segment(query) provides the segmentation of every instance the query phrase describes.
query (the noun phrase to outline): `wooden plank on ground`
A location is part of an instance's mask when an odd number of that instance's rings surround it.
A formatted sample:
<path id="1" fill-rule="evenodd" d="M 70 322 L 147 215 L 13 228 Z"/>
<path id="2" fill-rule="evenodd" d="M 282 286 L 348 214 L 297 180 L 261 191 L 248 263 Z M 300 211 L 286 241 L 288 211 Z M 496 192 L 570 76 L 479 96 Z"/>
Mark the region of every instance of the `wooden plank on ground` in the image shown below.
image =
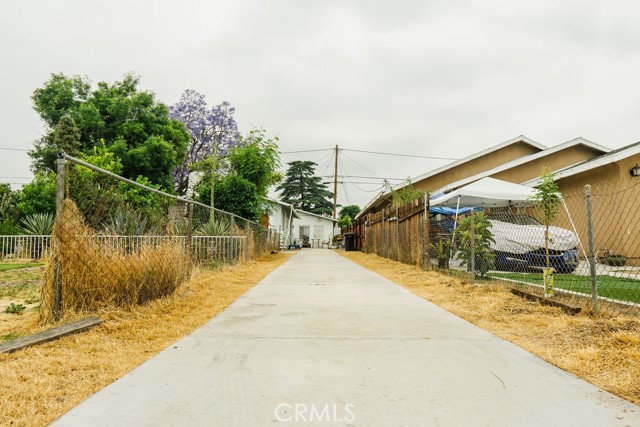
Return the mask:
<path id="1" fill-rule="evenodd" d="M 85 331 L 94 326 L 98 325 L 103 322 L 103 319 L 95 316 L 56 327 L 34 334 L 0 344 L 0 353 L 7 352 L 7 353 L 16 351 L 23 348 L 48 342 L 73 334 Z"/>
<path id="2" fill-rule="evenodd" d="M 564 313 L 572 315 L 576 315 L 582 311 L 582 308 L 568 305 L 558 301 L 547 298 L 544 298 L 538 295 L 533 294 L 522 291 L 518 289 L 512 288 L 511 291 L 513 294 L 524 298 L 529 300 L 536 301 L 542 304 L 560 308 Z"/>

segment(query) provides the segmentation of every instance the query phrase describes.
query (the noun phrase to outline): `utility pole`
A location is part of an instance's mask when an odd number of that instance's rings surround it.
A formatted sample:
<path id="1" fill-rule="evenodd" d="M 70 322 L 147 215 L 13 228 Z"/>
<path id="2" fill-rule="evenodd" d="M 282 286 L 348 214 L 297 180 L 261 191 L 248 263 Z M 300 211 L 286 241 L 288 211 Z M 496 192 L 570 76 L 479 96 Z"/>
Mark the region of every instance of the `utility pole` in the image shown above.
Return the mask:
<path id="1" fill-rule="evenodd" d="M 335 147 L 335 152 L 334 173 L 334 192 L 333 213 L 333 219 L 337 219 L 336 215 L 337 207 L 337 194 L 338 172 L 338 155 L 339 149 L 337 144 Z"/>

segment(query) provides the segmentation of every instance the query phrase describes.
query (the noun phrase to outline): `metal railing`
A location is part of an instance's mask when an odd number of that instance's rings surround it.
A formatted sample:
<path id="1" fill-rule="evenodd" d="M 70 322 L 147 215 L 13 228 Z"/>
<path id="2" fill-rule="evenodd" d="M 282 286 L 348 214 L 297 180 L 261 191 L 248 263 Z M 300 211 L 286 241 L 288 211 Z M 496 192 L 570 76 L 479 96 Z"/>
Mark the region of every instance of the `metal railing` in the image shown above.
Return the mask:
<path id="1" fill-rule="evenodd" d="M 38 260 L 44 257 L 51 244 L 51 235 L 0 235 L 0 260 Z"/>

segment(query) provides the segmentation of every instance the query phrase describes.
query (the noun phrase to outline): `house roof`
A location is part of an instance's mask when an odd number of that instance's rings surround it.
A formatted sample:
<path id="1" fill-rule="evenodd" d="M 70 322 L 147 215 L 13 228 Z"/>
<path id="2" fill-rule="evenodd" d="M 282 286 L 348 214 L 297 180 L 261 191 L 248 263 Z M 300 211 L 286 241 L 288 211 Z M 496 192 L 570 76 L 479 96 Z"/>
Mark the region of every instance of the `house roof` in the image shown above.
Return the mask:
<path id="1" fill-rule="evenodd" d="M 580 137 L 530 155 L 518 158 L 506 163 L 480 173 L 449 184 L 437 190 L 437 192 L 444 193 L 451 191 L 478 180 L 498 173 L 550 155 L 574 146 L 582 145 L 604 154 L 610 152 L 611 149 Z"/>
<path id="2" fill-rule="evenodd" d="M 317 217 L 323 219 L 332 221 L 335 223 L 339 222 L 338 221 L 338 219 L 336 219 L 329 217 L 317 214 L 302 210 L 298 209 L 295 210 L 297 211 L 295 212 Z"/>
<path id="3" fill-rule="evenodd" d="M 598 157 L 575 164 L 559 170 L 553 173 L 554 180 L 557 180 L 595 169 L 602 166 L 613 163 L 640 153 L 640 142 L 637 142 L 611 151 Z M 538 177 L 525 182 L 522 184 L 529 186 L 534 186 L 538 184 L 541 179 Z"/>
<path id="4" fill-rule="evenodd" d="M 522 142 L 535 148 L 541 151 L 546 150 L 547 147 L 523 135 L 520 135 L 516 137 L 499 144 L 478 152 L 459 160 L 452 162 L 411 179 L 411 183 L 415 183 L 448 170 L 486 155 L 516 143 Z M 356 217 L 357 218 L 364 214 L 367 210 L 373 206 L 383 197 L 390 194 L 391 190 L 398 190 L 408 185 L 406 182 L 397 185 L 388 190 L 383 190 L 366 205 Z"/>
<path id="5" fill-rule="evenodd" d="M 294 217 L 299 218 L 297 211 L 291 204 L 285 202 L 269 197 L 265 197 L 265 199 L 269 202 L 275 203 L 288 208 L 292 210 L 293 214 Z"/>
<path id="6" fill-rule="evenodd" d="M 338 220 L 332 218 L 306 211 L 299 209 L 294 208 L 293 205 L 270 197 L 265 197 L 266 200 L 270 202 L 284 206 L 293 210 L 294 214 L 294 217 L 300 219 L 299 215 L 300 213 L 328 220 L 335 222 L 338 222 Z"/>

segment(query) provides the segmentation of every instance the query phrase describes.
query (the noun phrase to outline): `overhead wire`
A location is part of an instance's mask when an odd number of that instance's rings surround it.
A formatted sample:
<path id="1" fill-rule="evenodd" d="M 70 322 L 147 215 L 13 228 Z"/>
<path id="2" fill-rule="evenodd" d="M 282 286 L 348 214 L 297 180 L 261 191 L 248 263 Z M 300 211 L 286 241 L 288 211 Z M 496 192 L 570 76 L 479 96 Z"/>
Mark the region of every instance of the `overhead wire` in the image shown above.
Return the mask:
<path id="1" fill-rule="evenodd" d="M 343 190 L 345 194 L 345 197 L 347 201 L 347 204 L 351 205 L 351 203 L 349 195 L 345 184 L 343 180 L 342 184 Z M 338 162 L 338 169 L 343 172 L 343 176 L 347 176 L 343 163 L 339 157 Z M 334 178 L 337 179 L 337 177 Z"/>
<path id="2" fill-rule="evenodd" d="M 393 180 L 406 181 L 406 178 L 390 178 L 374 176 L 369 176 L 349 175 L 338 175 L 339 178 L 347 177 L 351 178 L 372 179 L 376 179 L 376 180 L 380 179 Z M 324 175 L 323 178 L 332 178 L 335 176 L 333 175 Z"/>
<path id="3" fill-rule="evenodd" d="M 313 152 L 328 151 L 332 151 L 335 149 L 331 148 L 328 148 L 324 149 L 320 149 L 300 150 L 296 150 L 292 151 L 280 152 L 280 154 L 289 154 L 306 153 Z"/>
<path id="4" fill-rule="evenodd" d="M 392 153 L 384 152 L 380 152 L 364 150 L 349 149 L 344 148 L 340 150 L 363 153 L 380 155 L 393 156 L 401 157 L 418 158 L 430 159 L 439 160 L 460 160 L 457 158 L 442 157 L 434 156 L 417 155 L 411 154 Z"/>
<path id="5" fill-rule="evenodd" d="M 28 152 L 31 150 L 18 148 L 6 147 L 0 147 L 0 150 L 15 151 Z"/>

